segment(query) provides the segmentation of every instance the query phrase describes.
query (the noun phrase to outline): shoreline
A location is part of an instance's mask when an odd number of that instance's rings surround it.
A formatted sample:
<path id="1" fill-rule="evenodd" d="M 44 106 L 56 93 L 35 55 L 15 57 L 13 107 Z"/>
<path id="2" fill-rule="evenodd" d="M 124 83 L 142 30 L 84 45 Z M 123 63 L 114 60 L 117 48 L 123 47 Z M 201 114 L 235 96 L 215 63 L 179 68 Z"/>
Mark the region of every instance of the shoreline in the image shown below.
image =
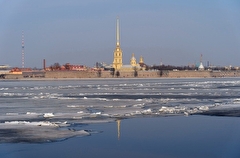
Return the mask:
<path id="1" fill-rule="evenodd" d="M 23 78 L 13 79 L 0 79 L 0 81 L 78 81 L 95 80 L 148 80 L 146 79 L 153 80 L 157 80 L 174 79 L 212 79 L 217 78 L 221 79 L 234 78 L 240 78 L 240 76 L 235 76 L 237 77 L 167 77 L 151 78 L 120 78 L 122 77 L 118 78 Z"/>

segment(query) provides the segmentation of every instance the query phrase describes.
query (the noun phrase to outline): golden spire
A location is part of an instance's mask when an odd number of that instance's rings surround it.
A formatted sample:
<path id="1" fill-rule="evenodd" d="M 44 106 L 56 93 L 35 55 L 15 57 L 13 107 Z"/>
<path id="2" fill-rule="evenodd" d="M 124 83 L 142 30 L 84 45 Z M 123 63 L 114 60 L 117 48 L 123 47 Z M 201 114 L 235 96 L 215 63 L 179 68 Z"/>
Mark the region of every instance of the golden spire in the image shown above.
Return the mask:
<path id="1" fill-rule="evenodd" d="M 119 46 L 120 46 L 120 34 L 119 21 L 119 17 L 117 17 L 117 22 L 116 26 L 117 24 L 116 29 L 116 45 Z"/>
<path id="2" fill-rule="evenodd" d="M 119 23 L 119 19 L 117 16 L 116 29 L 116 47 L 114 52 L 113 67 L 115 70 L 120 70 L 123 64 L 122 61 L 122 51 L 120 47 L 120 30 Z"/>

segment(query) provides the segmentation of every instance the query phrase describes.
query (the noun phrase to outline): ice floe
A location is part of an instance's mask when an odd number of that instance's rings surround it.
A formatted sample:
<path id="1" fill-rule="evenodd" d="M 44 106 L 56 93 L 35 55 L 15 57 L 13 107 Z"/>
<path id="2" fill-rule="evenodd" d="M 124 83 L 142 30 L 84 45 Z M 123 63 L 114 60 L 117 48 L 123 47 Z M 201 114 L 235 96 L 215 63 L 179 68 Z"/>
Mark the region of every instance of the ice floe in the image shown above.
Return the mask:
<path id="1" fill-rule="evenodd" d="M 52 113 L 46 113 L 42 116 L 46 118 L 47 117 L 53 117 L 55 115 Z"/>
<path id="2" fill-rule="evenodd" d="M 13 125 L 23 125 L 38 126 L 49 126 L 58 127 L 57 123 L 52 123 L 48 121 L 33 122 L 25 121 L 6 121 L 5 124 L 8 125 L 8 124 Z"/>
<path id="3" fill-rule="evenodd" d="M 14 122 L 16 123 L 11 122 L 11 123 L 0 124 L 1 133 L 0 134 L 0 143 L 16 143 L 20 142 L 33 143 L 41 143 L 52 142 L 66 139 L 71 137 L 78 136 L 87 136 L 92 134 L 85 130 L 75 130 L 71 128 L 64 128 L 60 131 L 59 128 L 54 126 L 54 127 L 51 126 L 53 124 L 45 123 L 30 123 L 26 124 L 22 122 Z M 50 129 L 47 125 L 50 125 L 51 127 Z"/>

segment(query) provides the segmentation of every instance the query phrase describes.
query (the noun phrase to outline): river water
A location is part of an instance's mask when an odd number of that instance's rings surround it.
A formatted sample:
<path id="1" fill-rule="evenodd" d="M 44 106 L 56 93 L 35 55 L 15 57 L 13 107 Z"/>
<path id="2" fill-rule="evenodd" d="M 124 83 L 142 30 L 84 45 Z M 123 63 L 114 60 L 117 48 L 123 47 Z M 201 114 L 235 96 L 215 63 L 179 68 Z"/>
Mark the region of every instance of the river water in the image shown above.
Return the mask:
<path id="1" fill-rule="evenodd" d="M 28 81 L 16 80 L 4 80 L 0 81 L 0 144 L 1 149 L 0 154 L 1 157 L 33 157 L 33 155 L 41 157 L 115 157 L 225 157 L 240 157 L 239 149 L 240 143 L 238 134 L 240 130 L 239 122 L 240 110 L 240 78 L 203 78 L 201 79 L 108 79 L 76 80 Z"/>

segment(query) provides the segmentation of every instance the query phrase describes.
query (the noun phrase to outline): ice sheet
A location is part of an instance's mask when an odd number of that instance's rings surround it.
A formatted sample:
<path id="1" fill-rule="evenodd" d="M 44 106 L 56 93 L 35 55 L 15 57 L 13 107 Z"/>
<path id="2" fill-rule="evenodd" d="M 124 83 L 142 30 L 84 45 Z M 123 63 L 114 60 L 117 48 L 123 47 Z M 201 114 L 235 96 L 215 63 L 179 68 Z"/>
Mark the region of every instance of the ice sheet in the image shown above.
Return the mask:
<path id="1" fill-rule="evenodd" d="M 120 119 L 138 117 L 156 117 L 178 115 L 190 116 L 195 114 L 221 116 L 240 116 L 240 82 L 238 78 L 230 78 L 228 79 L 134 79 L 126 80 L 122 79 L 110 80 L 48 81 L 32 81 L 0 82 L 0 134 L 1 142 L 46 142 L 64 139 L 75 136 L 89 135 L 91 130 L 84 125 L 91 123 L 98 123 L 114 121 Z"/>

